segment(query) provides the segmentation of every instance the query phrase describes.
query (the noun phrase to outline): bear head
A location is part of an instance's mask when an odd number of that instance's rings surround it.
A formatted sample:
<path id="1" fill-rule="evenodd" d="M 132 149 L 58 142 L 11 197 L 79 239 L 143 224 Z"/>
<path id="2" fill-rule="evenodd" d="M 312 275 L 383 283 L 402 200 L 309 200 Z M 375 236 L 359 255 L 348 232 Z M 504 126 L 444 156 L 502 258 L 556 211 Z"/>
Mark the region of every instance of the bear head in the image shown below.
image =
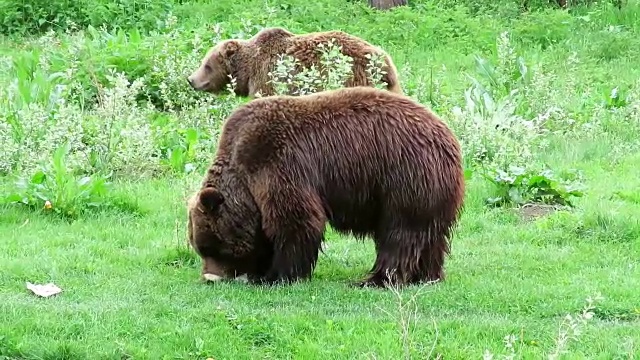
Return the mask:
<path id="1" fill-rule="evenodd" d="M 230 82 L 229 75 L 233 75 L 233 59 L 240 49 L 243 44 L 241 40 L 232 40 L 234 39 L 220 42 L 209 50 L 202 60 L 200 65 L 192 74 L 188 76 L 187 80 L 189 84 L 194 90 L 201 91 L 205 91 L 217 94 L 221 93 Z"/>
<path id="2" fill-rule="evenodd" d="M 264 274 L 271 261 L 273 250 L 266 241 L 262 231 L 259 211 L 248 191 L 232 195 L 221 191 L 213 187 L 205 186 L 188 201 L 188 238 L 190 244 L 202 260 L 202 279 L 209 281 L 216 281 L 230 279 L 246 281 L 253 278 L 258 278 Z M 234 187 L 233 191 L 238 192 Z"/>

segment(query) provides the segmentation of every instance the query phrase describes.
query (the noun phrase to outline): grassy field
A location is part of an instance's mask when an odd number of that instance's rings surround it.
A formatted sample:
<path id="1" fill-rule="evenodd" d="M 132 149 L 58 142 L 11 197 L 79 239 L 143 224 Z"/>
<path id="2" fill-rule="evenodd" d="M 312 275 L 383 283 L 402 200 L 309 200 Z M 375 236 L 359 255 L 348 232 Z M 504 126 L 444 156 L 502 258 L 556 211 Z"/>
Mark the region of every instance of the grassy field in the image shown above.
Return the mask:
<path id="1" fill-rule="evenodd" d="M 80 11 L 54 0 L 28 16 L 16 15 L 13 5 L 1 5 L 0 83 L 0 359 L 429 359 L 504 359 L 640 359 L 640 5 L 630 0 L 620 10 L 605 2 L 563 11 L 542 3 L 524 12 L 518 2 L 413 0 L 410 7 L 379 13 L 356 1 L 175 1 L 144 0 L 114 7 L 102 0 L 82 1 Z M 263 288 L 236 283 L 204 284 L 199 280 L 200 261 L 186 245 L 186 197 L 196 190 L 212 155 L 221 122 L 243 99 L 194 93 L 184 81 L 211 44 L 226 37 L 249 37 L 264 26 L 282 26 L 296 32 L 342 29 L 383 47 L 396 61 L 406 93 L 434 110 L 452 127 L 463 146 L 468 176 L 465 209 L 446 264 L 447 281 L 430 286 L 382 290 L 353 288 L 348 284 L 364 276 L 374 262 L 373 244 L 342 237 L 327 229 L 327 245 L 312 280 L 285 287 Z M 26 289 L 26 283 L 56 283 L 64 292 L 50 298 L 38 298 Z M 46 11 L 59 14 L 55 24 Z M 119 28 L 100 28 L 104 21 Z"/>

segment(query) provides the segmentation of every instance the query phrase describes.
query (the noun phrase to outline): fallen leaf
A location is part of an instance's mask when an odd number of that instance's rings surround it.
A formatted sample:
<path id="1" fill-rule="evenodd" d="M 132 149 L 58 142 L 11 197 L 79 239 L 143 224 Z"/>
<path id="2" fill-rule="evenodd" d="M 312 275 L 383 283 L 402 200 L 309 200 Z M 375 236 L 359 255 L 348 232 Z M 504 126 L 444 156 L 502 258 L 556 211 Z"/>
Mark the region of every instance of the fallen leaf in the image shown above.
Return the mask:
<path id="1" fill-rule="evenodd" d="M 61 293 L 62 289 L 52 283 L 49 283 L 44 285 L 40 285 L 34 284 L 27 282 L 27 288 L 37 295 L 41 297 L 47 297 Z"/>

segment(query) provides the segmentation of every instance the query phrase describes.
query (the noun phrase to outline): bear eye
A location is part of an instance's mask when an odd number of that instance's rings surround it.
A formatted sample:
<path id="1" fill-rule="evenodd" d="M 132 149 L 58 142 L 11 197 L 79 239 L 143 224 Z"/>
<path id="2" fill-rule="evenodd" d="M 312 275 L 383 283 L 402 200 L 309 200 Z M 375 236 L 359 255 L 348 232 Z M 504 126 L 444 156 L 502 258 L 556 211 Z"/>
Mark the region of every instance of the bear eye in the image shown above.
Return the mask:
<path id="1" fill-rule="evenodd" d="M 206 66 L 205 64 L 205 70 L 209 72 L 212 71 L 212 70 L 211 66 L 207 64 Z"/>

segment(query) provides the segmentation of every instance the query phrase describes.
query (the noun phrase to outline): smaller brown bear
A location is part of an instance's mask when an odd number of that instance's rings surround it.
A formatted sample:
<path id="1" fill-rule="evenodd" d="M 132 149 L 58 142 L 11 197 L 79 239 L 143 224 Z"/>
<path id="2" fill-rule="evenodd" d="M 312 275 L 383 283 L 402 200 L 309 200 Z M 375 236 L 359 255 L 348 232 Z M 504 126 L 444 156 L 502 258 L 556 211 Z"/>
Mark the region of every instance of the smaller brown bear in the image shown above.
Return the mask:
<path id="1" fill-rule="evenodd" d="M 460 146 L 453 133 L 435 114 L 406 96 L 369 87 L 355 87 L 301 96 L 274 96 L 253 100 L 237 108 L 225 122 L 214 161 L 189 209 L 190 243 L 204 261 L 203 276 L 218 279 L 245 275 L 253 283 L 272 283 L 310 277 L 316 265 L 327 221 L 338 232 L 354 234 L 359 239 L 370 235 L 375 242 L 377 257 L 368 277 L 361 285 L 383 286 L 389 283 L 406 284 L 444 279 L 444 259 L 449 250 L 449 238 L 461 211 L 465 189 Z"/>
<path id="2" fill-rule="evenodd" d="M 301 66 L 308 68 L 313 64 L 322 72 L 322 66 L 317 46 L 335 39 L 335 44 L 342 46 L 342 53 L 353 58 L 352 77 L 345 82 L 345 87 L 364 86 L 373 86 L 367 75 L 368 60 L 366 54 L 380 54 L 384 56 L 385 62 L 383 69 L 387 73 L 381 78 L 391 92 L 402 93 L 396 68 L 390 56 L 381 49 L 355 36 L 339 31 L 318 32 L 300 35 L 296 35 L 282 28 L 275 28 L 265 28 L 248 40 L 232 39 L 222 41 L 210 49 L 203 59 L 199 67 L 187 79 L 191 87 L 198 91 L 206 91 L 216 94 L 221 93 L 230 82 L 230 76 L 236 79 L 235 95 L 255 97 L 258 93 L 263 96 L 275 95 L 275 91 L 268 75 L 274 68 L 280 55 L 290 55 L 299 60 Z M 291 96 L 295 90 L 293 85 L 288 91 Z M 299 67 L 295 72 L 303 70 Z"/>

